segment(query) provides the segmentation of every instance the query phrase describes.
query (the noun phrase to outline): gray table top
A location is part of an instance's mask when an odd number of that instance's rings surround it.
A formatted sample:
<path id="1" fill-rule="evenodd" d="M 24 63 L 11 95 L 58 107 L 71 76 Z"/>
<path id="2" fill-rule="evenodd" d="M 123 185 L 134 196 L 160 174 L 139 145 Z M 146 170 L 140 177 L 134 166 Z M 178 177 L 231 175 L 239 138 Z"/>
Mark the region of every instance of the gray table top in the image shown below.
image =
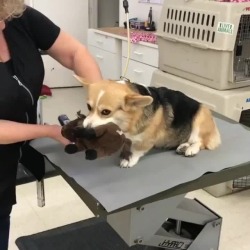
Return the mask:
<path id="1" fill-rule="evenodd" d="M 203 150 L 196 156 L 192 158 L 187 158 L 176 154 L 175 151 L 153 151 L 143 157 L 135 167 L 128 169 L 120 168 L 118 155 L 92 161 L 85 160 L 85 154 L 81 152 L 73 155 L 69 155 L 64 152 L 63 146 L 47 138 L 36 140 L 32 142 L 33 147 L 46 156 L 50 162 L 59 167 L 66 179 L 71 180 L 78 186 L 78 191 L 84 190 L 100 203 L 108 213 L 120 210 L 135 205 L 140 202 L 144 204 L 158 199 L 169 197 L 201 188 L 250 174 L 250 131 L 241 125 L 219 118 L 215 118 L 222 137 L 222 145 L 217 149 L 213 151 Z"/>

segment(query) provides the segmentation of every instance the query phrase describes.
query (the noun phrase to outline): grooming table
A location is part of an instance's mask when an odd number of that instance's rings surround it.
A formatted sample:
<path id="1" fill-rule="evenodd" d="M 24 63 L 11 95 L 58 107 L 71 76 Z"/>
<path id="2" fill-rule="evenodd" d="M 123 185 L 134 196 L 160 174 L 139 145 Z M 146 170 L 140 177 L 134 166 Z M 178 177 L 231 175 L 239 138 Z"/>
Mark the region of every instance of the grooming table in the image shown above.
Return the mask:
<path id="1" fill-rule="evenodd" d="M 209 250 L 219 249 L 219 242 L 222 218 L 214 212 L 196 200 L 188 199 L 184 197 L 188 192 L 237 178 L 250 174 L 250 130 L 245 127 L 220 116 L 215 115 L 217 124 L 221 133 L 222 141 L 221 147 L 213 151 L 203 150 L 196 157 L 188 158 L 178 155 L 173 151 L 152 151 L 141 159 L 135 167 L 128 169 L 120 168 L 118 155 L 93 161 L 85 161 L 83 152 L 72 155 L 65 154 L 62 146 L 49 139 L 34 140 L 32 146 L 42 153 L 57 168 L 68 183 L 89 207 L 97 217 L 103 216 L 109 224 L 129 246 L 142 245 L 168 249 Z"/>

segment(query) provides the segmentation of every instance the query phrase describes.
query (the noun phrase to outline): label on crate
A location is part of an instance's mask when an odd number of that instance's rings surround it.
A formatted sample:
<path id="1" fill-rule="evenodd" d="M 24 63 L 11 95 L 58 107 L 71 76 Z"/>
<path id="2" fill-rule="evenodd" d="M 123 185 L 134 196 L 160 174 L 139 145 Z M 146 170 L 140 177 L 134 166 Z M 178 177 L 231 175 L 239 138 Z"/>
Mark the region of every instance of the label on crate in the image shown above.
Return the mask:
<path id="1" fill-rule="evenodd" d="M 232 35 L 233 33 L 234 28 L 234 24 L 225 22 L 219 22 L 217 28 L 217 32 L 228 34 Z"/>

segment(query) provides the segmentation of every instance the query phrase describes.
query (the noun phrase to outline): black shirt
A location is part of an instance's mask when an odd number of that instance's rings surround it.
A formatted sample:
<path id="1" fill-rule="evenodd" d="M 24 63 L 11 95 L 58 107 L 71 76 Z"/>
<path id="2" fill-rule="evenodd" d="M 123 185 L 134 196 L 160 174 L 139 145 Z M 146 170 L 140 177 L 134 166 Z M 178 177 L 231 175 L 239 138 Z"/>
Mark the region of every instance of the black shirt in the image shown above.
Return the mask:
<path id="1" fill-rule="evenodd" d="M 6 26 L 3 32 L 10 52 L 11 60 L 5 63 L 0 63 L 0 119 L 5 120 L 9 120 L 24 123 L 34 123 L 34 117 L 31 116 L 36 108 L 36 104 L 40 94 L 44 78 L 44 65 L 39 50 L 48 50 L 54 43 L 60 32 L 60 28 L 38 11 L 28 6 L 21 17 L 12 19 L 11 21 L 6 22 Z M 15 143 L 7 145 L 0 145 L 0 206 L 8 204 L 13 204 L 16 202 L 15 193 L 15 187 L 17 167 L 18 162 L 21 156 L 21 147 L 23 143 Z"/>

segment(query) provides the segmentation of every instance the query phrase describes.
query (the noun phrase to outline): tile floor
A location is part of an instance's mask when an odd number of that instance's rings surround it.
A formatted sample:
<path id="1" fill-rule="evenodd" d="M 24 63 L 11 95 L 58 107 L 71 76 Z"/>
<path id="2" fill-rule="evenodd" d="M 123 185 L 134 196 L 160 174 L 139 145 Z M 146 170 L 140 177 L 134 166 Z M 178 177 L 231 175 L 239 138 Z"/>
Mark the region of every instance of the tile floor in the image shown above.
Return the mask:
<path id="1" fill-rule="evenodd" d="M 23 185 L 17 187 L 17 196 L 18 204 L 13 208 L 10 241 L 10 250 L 17 250 L 15 243 L 16 238 L 27 235 L 39 232 L 81 220 L 92 217 L 92 213 L 74 192 L 68 184 L 60 177 L 54 177 L 45 180 L 46 195 L 46 206 L 42 208 L 37 207 L 36 194 L 36 188 L 35 183 L 31 183 Z M 210 208 L 223 217 L 223 223 L 221 237 L 220 250 L 250 250 L 250 189 L 220 198 L 215 198 L 202 190 L 198 190 L 188 194 L 188 197 L 194 197 L 198 199 Z M 57 123 L 57 116 L 63 113 L 67 114 L 71 119 L 75 117 L 75 112 L 81 109 L 84 113 L 86 109 L 83 103 L 85 94 L 83 88 L 69 88 L 67 89 L 59 89 L 53 90 L 53 96 L 44 100 L 43 103 L 44 122 L 51 123 Z"/>

